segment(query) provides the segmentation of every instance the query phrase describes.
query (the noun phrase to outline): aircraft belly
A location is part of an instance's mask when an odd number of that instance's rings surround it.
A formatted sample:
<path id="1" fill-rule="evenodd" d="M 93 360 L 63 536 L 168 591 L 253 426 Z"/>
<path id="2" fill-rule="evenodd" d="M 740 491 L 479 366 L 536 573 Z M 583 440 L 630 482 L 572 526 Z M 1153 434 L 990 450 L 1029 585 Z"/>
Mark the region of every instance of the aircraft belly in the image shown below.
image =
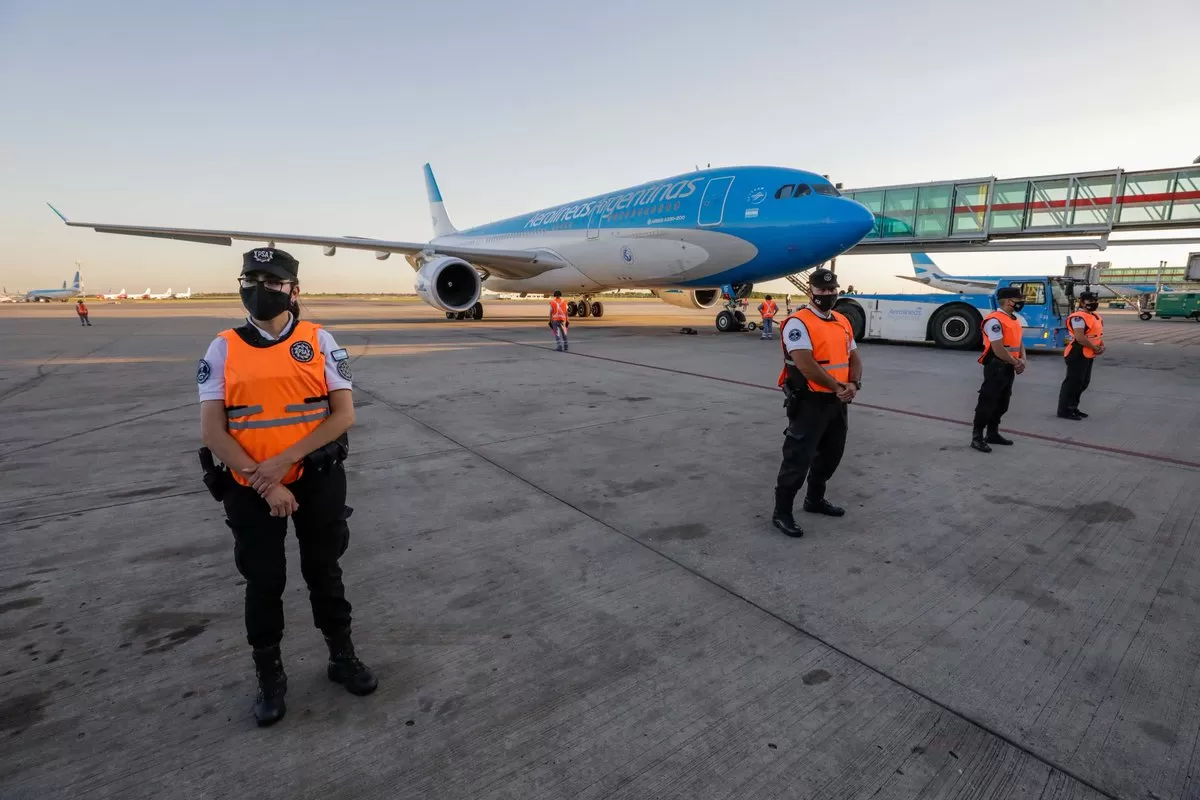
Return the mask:
<path id="1" fill-rule="evenodd" d="M 556 250 L 589 277 L 599 283 L 613 288 L 636 285 L 649 286 L 674 283 L 712 275 L 747 262 L 757 254 L 757 247 L 737 237 L 713 231 L 678 229 L 664 229 L 652 232 L 644 229 L 602 229 L 598 238 L 561 244 Z"/>
<path id="2" fill-rule="evenodd" d="M 583 292 L 596 292 L 608 288 L 599 284 L 572 266 L 565 266 L 526 279 L 516 280 L 493 277 L 488 279 L 485 285 L 488 290 L 499 292 L 529 292 L 540 293 L 558 290 L 566 294 L 577 294 Z"/>

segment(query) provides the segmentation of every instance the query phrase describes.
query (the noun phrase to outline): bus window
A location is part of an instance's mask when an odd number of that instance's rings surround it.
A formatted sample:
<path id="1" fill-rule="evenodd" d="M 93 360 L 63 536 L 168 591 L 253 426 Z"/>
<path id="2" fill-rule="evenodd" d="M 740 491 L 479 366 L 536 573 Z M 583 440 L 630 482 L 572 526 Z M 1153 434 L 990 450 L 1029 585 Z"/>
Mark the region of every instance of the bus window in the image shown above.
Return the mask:
<path id="1" fill-rule="evenodd" d="M 1045 305 L 1045 283 L 1040 282 L 1019 282 L 1010 284 L 1013 288 L 1017 288 L 1021 290 L 1023 299 L 1027 305 Z"/>
<path id="2" fill-rule="evenodd" d="M 1066 317 L 1070 310 L 1070 302 L 1061 284 L 1056 281 L 1051 283 L 1051 292 L 1055 315 L 1060 318 Z"/>

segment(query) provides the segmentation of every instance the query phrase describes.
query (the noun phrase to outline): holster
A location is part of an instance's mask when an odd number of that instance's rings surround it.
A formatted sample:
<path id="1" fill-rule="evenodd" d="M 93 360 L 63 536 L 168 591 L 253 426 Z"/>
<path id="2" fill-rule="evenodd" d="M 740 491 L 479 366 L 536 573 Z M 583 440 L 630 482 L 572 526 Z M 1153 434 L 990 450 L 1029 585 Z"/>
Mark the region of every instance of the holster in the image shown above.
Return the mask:
<path id="1" fill-rule="evenodd" d="M 344 433 L 333 441 L 305 456 L 303 460 L 306 470 L 311 469 L 319 473 L 327 472 L 346 460 L 349 454 L 349 448 L 348 433 Z"/>
<path id="2" fill-rule="evenodd" d="M 215 463 L 212 453 L 208 447 L 202 447 L 199 451 L 199 458 L 203 471 L 203 482 L 216 501 L 221 502 L 227 490 L 233 482 L 232 476 L 227 467 L 223 464 L 218 468 Z"/>

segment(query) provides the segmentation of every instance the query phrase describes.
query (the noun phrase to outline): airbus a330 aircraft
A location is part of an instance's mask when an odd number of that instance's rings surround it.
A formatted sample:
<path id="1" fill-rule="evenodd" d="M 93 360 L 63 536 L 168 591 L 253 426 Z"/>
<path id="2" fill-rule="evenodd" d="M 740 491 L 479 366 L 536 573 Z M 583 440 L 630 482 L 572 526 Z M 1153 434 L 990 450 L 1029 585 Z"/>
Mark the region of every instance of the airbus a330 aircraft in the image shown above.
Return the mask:
<path id="1" fill-rule="evenodd" d="M 856 244 L 871 229 L 875 218 L 865 206 L 842 196 L 828 179 L 808 171 L 770 167 L 738 167 L 698 171 L 584 199 L 461 231 L 452 225 L 430 166 L 424 168 L 435 237 L 428 244 L 365 238 L 174 228 L 73 222 L 50 206 L 67 225 L 92 228 L 97 231 L 231 246 L 232 240 L 322 246 L 329 257 L 339 248 L 373 251 L 380 260 L 402 253 L 416 271 L 416 294 L 451 318 L 483 318 L 482 285 L 495 292 L 548 293 L 557 290 L 581 300 L 571 305 L 577 316 L 602 316 L 603 305 L 592 297 L 610 289 L 645 288 L 672 306 L 695 309 L 714 308 L 725 297 L 726 309 L 716 317 L 721 331 L 741 329 L 735 301 L 750 293 L 754 283 L 775 279 L 817 266 Z"/>

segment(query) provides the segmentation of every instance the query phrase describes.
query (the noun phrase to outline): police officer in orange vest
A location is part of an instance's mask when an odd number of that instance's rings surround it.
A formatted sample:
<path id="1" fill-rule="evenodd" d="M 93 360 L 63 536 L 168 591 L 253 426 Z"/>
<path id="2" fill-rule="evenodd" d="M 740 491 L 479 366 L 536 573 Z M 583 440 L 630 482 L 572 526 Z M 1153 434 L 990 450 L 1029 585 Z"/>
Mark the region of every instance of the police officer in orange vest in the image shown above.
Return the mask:
<path id="1" fill-rule="evenodd" d="M 774 319 L 778 309 L 778 305 L 773 299 L 771 295 L 766 295 L 763 303 L 761 303 L 758 309 L 762 319 L 762 330 L 761 339 L 772 339 L 772 335 Z"/>
<path id="2" fill-rule="evenodd" d="M 982 452 L 991 452 L 991 444 L 1012 445 L 1013 441 L 999 434 L 999 426 L 1003 415 L 1007 412 L 1016 375 L 1024 372 L 1026 361 L 1026 352 L 1022 339 L 1022 324 L 1016 314 L 1024 305 L 1020 289 L 1013 287 L 1002 287 L 996 291 L 997 309 L 983 319 L 983 351 L 977 360 L 983 367 L 984 375 L 974 416 L 971 447 Z"/>
<path id="3" fill-rule="evenodd" d="M 833 310 L 838 294 L 838 282 L 834 272 L 819 268 L 810 275 L 810 307 L 801 308 L 786 318 L 781 328 L 784 365 L 777 382 L 785 394 L 789 425 L 785 432 L 782 463 L 778 474 L 772 524 L 788 536 L 801 538 L 803 531 L 792 516 L 794 499 L 807 478 L 808 487 L 803 505 L 805 512 L 841 517 L 846 511 L 825 499 L 826 485 L 840 464 L 847 434 L 848 405 L 861 387 L 862 366 L 856 350 L 852 326 L 845 316 Z"/>
<path id="4" fill-rule="evenodd" d="M 1106 350 L 1103 341 L 1103 321 L 1098 314 L 1099 298 L 1095 292 L 1085 291 L 1080 294 L 1080 309 L 1070 314 L 1067 323 L 1072 339 L 1065 349 L 1064 355 L 1066 374 L 1060 389 L 1057 417 L 1077 421 L 1087 417 L 1078 407 L 1083 392 L 1088 388 L 1095 358 Z"/>
<path id="5" fill-rule="evenodd" d="M 292 518 L 299 546 L 301 571 L 308 588 L 314 624 L 323 632 L 329 650 L 327 677 L 360 696 L 376 690 L 376 677 L 357 657 L 351 639 L 351 604 L 346 600 L 339 561 L 349 542 L 346 474 L 342 462 L 348 453 L 347 431 L 355 421 L 348 355 L 321 326 L 298 318 L 298 262 L 282 249 L 266 248 L 245 252 L 239 284 L 242 303 L 249 312 L 245 325 L 220 332 L 198 365 L 206 482 L 223 503 L 234 539 L 234 562 L 246 581 L 245 623 L 259 685 L 254 710 L 259 725 L 270 725 L 284 717 L 287 680 L 279 648 L 284 630 L 282 598 L 286 579 L 285 542 L 288 516 Z M 212 454 L 221 459 L 223 480 L 214 480 Z"/>
<path id="6" fill-rule="evenodd" d="M 550 303 L 550 327 L 554 333 L 556 344 L 556 351 L 564 352 L 568 351 L 567 328 L 568 324 L 568 305 L 566 300 L 562 298 L 561 291 L 555 290 Z"/>

